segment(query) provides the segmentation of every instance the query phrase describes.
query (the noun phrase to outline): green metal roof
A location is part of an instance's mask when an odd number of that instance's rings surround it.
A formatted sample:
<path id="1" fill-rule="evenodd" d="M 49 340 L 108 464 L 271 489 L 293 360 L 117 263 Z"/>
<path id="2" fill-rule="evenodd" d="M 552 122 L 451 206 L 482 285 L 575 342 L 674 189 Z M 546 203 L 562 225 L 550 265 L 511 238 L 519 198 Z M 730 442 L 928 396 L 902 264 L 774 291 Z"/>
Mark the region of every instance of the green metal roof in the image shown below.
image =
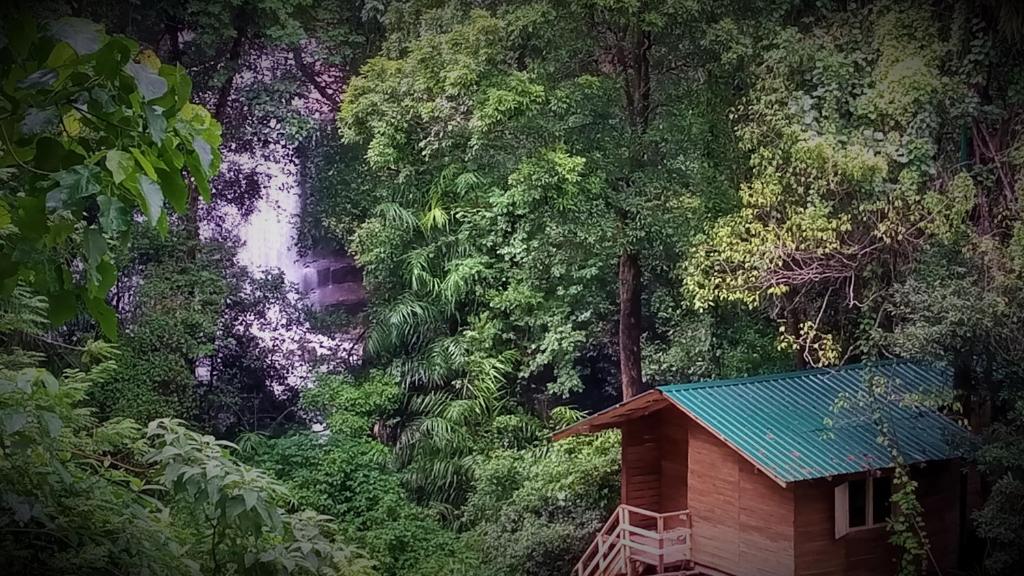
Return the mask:
<path id="1" fill-rule="evenodd" d="M 949 388 L 952 372 L 945 367 L 901 361 L 890 361 L 732 380 L 662 386 L 658 389 L 672 402 L 781 483 L 785 483 L 890 467 L 894 464 L 887 450 L 877 440 L 877 429 L 866 407 L 855 405 L 835 412 L 833 408 L 841 394 L 855 395 L 865 392 L 869 376 L 883 376 L 889 381 L 888 398 L 882 405 L 898 440 L 901 453 L 908 464 L 955 457 L 952 439 L 964 431 L 949 419 L 933 410 L 908 406 L 898 400 L 910 394 L 927 393 Z"/>

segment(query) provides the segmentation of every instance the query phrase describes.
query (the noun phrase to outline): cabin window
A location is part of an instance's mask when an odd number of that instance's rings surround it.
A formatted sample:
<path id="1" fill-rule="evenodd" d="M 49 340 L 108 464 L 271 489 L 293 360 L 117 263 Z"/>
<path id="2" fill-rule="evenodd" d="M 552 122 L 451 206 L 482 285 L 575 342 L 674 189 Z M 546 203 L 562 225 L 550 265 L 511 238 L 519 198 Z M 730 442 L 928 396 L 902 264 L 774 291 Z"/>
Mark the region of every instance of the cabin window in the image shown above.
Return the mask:
<path id="1" fill-rule="evenodd" d="M 892 485 L 891 477 L 883 476 L 851 479 L 835 488 L 835 537 L 839 538 L 851 531 L 877 526 L 885 523 L 890 517 Z"/>
<path id="2" fill-rule="evenodd" d="M 849 481 L 847 490 L 848 528 L 864 527 L 868 525 L 868 508 L 867 503 L 868 483 L 868 479 L 858 479 Z"/>

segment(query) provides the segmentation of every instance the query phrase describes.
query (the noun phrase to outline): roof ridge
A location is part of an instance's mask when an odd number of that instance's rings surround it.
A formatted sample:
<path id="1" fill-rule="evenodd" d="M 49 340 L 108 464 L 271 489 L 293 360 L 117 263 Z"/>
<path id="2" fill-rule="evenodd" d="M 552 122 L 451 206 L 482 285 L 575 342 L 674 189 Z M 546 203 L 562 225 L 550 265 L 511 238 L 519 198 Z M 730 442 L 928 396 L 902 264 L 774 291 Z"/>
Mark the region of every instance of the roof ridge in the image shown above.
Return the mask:
<path id="1" fill-rule="evenodd" d="M 666 392 L 684 389 L 696 389 L 712 387 L 720 387 L 788 379 L 793 378 L 849 371 L 868 368 L 899 365 L 913 365 L 918 363 L 911 360 L 897 358 L 875 361 L 870 361 L 833 367 L 827 367 L 801 370 L 771 374 L 750 376 L 730 379 L 708 380 L 686 383 L 665 384 L 656 388 L 662 392 Z"/>

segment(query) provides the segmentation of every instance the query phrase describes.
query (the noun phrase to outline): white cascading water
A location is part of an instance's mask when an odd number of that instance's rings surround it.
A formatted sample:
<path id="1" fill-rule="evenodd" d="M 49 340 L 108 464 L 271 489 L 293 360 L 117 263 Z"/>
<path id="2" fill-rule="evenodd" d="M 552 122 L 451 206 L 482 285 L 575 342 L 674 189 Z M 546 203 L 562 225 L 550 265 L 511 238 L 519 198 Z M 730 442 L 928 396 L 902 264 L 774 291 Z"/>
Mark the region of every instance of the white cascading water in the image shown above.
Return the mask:
<path id="1" fill-rule="evenodd" d="M 302 194 L 297 166 L 294 162 L 260 160 L 257 167 L 264 177 L 262 195 L 249 218 L 244 218 L 233 208 L 226 208 L 225 218 L 231 229 L 236 230 L 240 241 L 238 261 L 254 272 L 281 270 L 287 281 L 299 290 L 297 297 L 306 298 L 316 305 L 321 305 L 317 294 L 315 261 L 307 262 L 300 257 L 296 231 L 301 211 Z M 309 381 L 311 360 L 316 359 L 319 365 L 350 365 L 358 361 L 361 355 L 361 341 L 355 332 L 327 336 L 299 327 L 281 328 L 272 313 L 263 326 L 254 326 L 254 332 L 278 350 L 286 350 L 291 358 L 298 359 L 302 366 L 296 366 L 290 384 L 301 385 Z M 250 157 L 225 156 L 224 169 L 233 167 L 251 168 L 257 162 Z"/>
<path id="2" fill-rule="evenodd" d="M 282 271 L 289 282 L 298 285 L 302 284 L 303 266 L 298 253 L 295 228 L 300 214 L 301 204 L 301 193 L 296 165 L 282 162 L 262 163 L 261 170 L 267 178 L 266 188 L 253 214 L 237 228 L 242 245 L 237 257 L 240 262 L 254 271 L 277 269 Z"/>

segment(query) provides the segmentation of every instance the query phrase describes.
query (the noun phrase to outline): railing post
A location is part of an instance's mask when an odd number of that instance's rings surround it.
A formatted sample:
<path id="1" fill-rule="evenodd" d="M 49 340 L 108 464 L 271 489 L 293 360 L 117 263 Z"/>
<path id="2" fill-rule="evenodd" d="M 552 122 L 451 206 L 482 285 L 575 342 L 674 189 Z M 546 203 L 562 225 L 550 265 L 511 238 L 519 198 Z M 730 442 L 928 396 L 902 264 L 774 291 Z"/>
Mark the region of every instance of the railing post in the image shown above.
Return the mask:
<path id="1" fill-rule="evenodd" d="M 660 574 L 664 573 L 664 540 L 665 536 L 664 527 L 664 515 L 658 515 L 657 520 L 658 546 L 658 562 L 657 566 L 659 575 Z"/>
<path id="2" fill-rule="evenodd" d="M 631 549 L 630 542 L 631 538 L 629 530 L 629 511 L 624 507 L 620 506 L 619 510 L 620 514 L 619 522 L 620 526 L 621 539 L 624 540 L 623 545 L 623 557 L 627 576 L 633 576 L 631 557 Z"/>

